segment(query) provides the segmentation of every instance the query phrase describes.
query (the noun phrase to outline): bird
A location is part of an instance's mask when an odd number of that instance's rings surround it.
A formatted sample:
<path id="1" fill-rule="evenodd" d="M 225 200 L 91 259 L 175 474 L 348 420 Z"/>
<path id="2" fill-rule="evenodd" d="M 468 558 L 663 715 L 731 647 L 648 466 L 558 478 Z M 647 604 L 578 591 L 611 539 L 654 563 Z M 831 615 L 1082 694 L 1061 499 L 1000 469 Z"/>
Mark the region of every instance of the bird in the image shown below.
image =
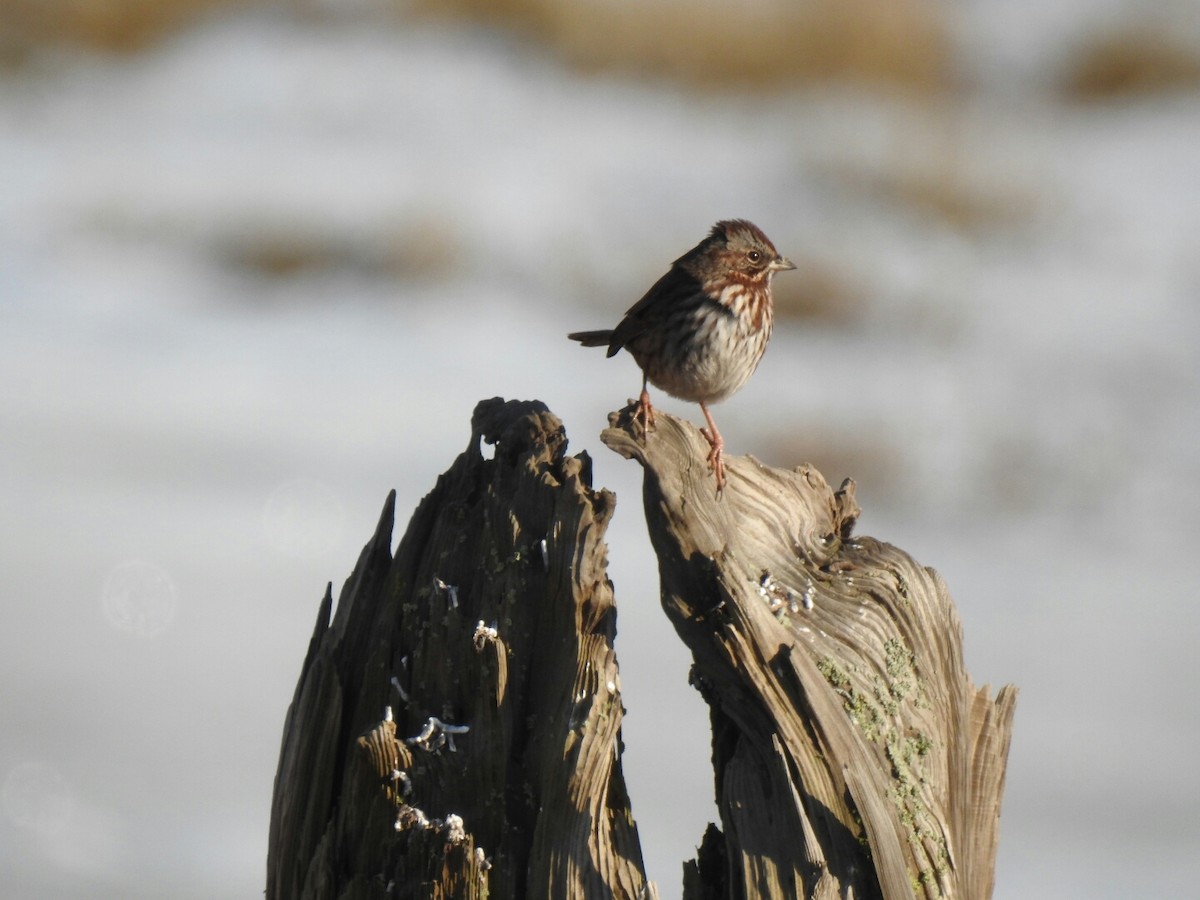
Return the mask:
<path id="1" fill-rule="evenodd" d="M 673 262 L 671 268 L 627 312 L 615 328 L 569 333 L 568 338 L 586 347 L 607 347 L 607 358 L 627 349 L 643 372 L 642 390 L 633 415 L 642 422 L 643 442 L 654 427 L 654 413 L 648 391 L 649 383 L 674 397 L 699 404 L 708 426 L 700 431 L 711 447 L 707 459 L 719 496 L 725 487 L 724 442 L 708 406 L 728 398 L 742 388 L 759 364 L 771 335 L 773 316 L 771 281 L 776 272 L 795 269 L 795 265 L 779 253 L 761 228 L 744 219 L 719 220 L 703 240 Z"/>

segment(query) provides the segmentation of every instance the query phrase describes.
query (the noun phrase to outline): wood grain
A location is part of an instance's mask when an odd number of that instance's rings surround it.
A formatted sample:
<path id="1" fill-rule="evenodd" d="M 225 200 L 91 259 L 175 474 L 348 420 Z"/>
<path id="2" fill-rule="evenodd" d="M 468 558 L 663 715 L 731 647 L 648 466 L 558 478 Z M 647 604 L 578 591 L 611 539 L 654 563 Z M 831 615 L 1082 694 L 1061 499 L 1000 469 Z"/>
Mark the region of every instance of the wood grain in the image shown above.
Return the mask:
<path id="1" fill-rule="evenodd" d="M 424 897 L 637 898 L 658 896 L 645 879 L 639 842 L 620 766 L 621 696 L 613 639 L 617 620 L 603 539 L 616 500 L 610 492 L 592 490 L 587 454 L 569 457 L 561 423 L 543 404 L 492 400 L 476 406 L 469 445 L 417 508 L 394 556 L 390 553 L 394 493 L 340 596 L 331 622 L 331 595 L 324 600 L 285 727 L 271 820 L 267 898 Z M 470 731 L 448 734 L 430 720 Z M 480 451 L 484 443 L 495 447 L 491 460 Z"/>
<path id="2" fill-rule="evenodd" d="M 663 608 L 694 656 L 693 679 L 711 707 L 720 829 L 706 835 L 698 859 L 689 865 L 687 897 L 988 898 L 992 890 L 1002 789 L 1016 690 L 1006 686 L 995 698 L 974 686 L 963 664 L 961 623 L 941 577 L 891 544 L 851 534 L 859 513 L 851 480 L 834 491 L 814 468 L 772 469 L 751 458 L 727 458 L 728 485 L 718 497 L 705 463 L 708 446 L 694 426 L 661 412 L 647 441 L 625 410 L 612 416 L 603 442 L 645 468 L 643 496 L 649 530 L 659 561 Z"/>
<path id="3" fill-rule="evenodd" d="M 393 555 L 394 494 L 334 606 L 329 589 L 323 600 L 285 725 L 271 817 L 267 898 L 653 898 L 621 769 L 621 688 L 614 645 L 616 611 L 603 538 L 616 504 L 612 493 L 592 490 L 588 455 L 568 456 L 562 423 L 540 403 L 494 399 L 477 405 L 468 446 L 418 507 Z M 659 566 L 663 608 L 695 658 L 691 679 L 710 706 L 718 825 L 711 823 L 682 875 L 686 900 L 773 898 L 988 898 L 993 882 L 1000 807 L 1016 690 L 976 688 L 964 668 L 961 625 L 942 579 L 893 545 L 852 533 L 860 512 L 850 480 L 834 491 L 815 468 L 772 469 L 751 458 L 727 458 L 728 485 L 718 497 L 706 463 L 708 445 L 693 425 L 658 411 L 656 431 L 643 440 L 627 409 L 613 414 L 603 442 L 644 467 L 643 503 Z"/>

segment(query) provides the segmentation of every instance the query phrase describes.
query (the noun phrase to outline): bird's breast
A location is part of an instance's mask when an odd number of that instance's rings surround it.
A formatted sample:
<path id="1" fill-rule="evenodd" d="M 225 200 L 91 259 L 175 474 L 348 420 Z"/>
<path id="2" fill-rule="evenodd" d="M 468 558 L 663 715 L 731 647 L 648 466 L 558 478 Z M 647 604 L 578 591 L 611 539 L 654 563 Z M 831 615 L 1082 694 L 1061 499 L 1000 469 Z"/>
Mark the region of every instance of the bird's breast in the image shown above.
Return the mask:
<path id="1" fill-rule="evenodd" d="M 743 291 L 729 290 L 722 293 L 720 300 L 699 307 L 684 320 L 658 334 L 657 346 L 629 347 L 636 359 L 654 385 L 675 397 L 694 402 L 714 403 L 729 397 L 743 386 L 755 370 L 765 350 L 771 331 L 770 306 L 755 307 L 749 294 Z"/>

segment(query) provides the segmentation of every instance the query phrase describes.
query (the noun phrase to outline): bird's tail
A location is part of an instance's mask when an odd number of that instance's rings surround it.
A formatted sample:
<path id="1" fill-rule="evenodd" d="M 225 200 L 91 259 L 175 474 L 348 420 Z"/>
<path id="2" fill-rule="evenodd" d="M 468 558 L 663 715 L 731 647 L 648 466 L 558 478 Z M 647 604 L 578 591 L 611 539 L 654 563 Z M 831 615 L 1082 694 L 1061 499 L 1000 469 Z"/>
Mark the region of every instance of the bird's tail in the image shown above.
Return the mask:
<path id="1" fill-rule="evenodd" d="M 568 334 L 568 338 L 577 342 L 586 347 L 597 347 L 602 346 L 606 347 L 610 344 L 613 334 L 613 330 L 598 330 L 592 331 L 575 332 Z"/>

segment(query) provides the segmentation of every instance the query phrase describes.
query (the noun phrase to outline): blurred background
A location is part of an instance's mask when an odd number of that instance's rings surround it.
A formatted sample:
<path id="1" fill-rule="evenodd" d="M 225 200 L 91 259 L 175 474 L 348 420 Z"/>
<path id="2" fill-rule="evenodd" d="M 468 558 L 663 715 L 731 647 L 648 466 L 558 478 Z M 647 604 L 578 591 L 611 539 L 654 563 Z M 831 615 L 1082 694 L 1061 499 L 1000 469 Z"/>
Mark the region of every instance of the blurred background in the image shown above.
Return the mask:
<path id="1" fill-rule="evenodd" d="M 995 892 L 996 898 L 1189 897 L 1200 879 L 1200 734 L 1196 541 L 1200 534 L 1200 7 L 1198 0 L 889 0 L 746 0 L 740 3 L 534 0 L 0 0 L 0 582 L 9 616 L 0 632 L 0 880 L 5 898 L 258 897 L 263 889 L 269 805 L 281 729 L 326 581 L 340 589 L 391 488 L 399 490 L 397 529 L 467 441 L 474 402 L 493 395 L 546 401 L 620 502 L 608 539 L 619 608 L 627 774 L 650 874 L 669 899 L 713 809 L 705 705 L 686 685 L 688 660 L 658 607 L 656 571 L 640 511 L 640 471 L 599 444 L 606 417 L 641 386 L 635 363 L 569 344 L 566 331 L 608 326 L 720 217 L 753 219 L 799 267 L 777 279 L 778 326 L 762 366 L 742 393 L 715 411 L 730 452 L 858 480 L 862 532 L 896 543 L 945 576 L 965 624 L 967 666 L 978 683 L 1020 685 Z M 656 394 L 655 403 L 699 422 L 699 409 Z"/>

